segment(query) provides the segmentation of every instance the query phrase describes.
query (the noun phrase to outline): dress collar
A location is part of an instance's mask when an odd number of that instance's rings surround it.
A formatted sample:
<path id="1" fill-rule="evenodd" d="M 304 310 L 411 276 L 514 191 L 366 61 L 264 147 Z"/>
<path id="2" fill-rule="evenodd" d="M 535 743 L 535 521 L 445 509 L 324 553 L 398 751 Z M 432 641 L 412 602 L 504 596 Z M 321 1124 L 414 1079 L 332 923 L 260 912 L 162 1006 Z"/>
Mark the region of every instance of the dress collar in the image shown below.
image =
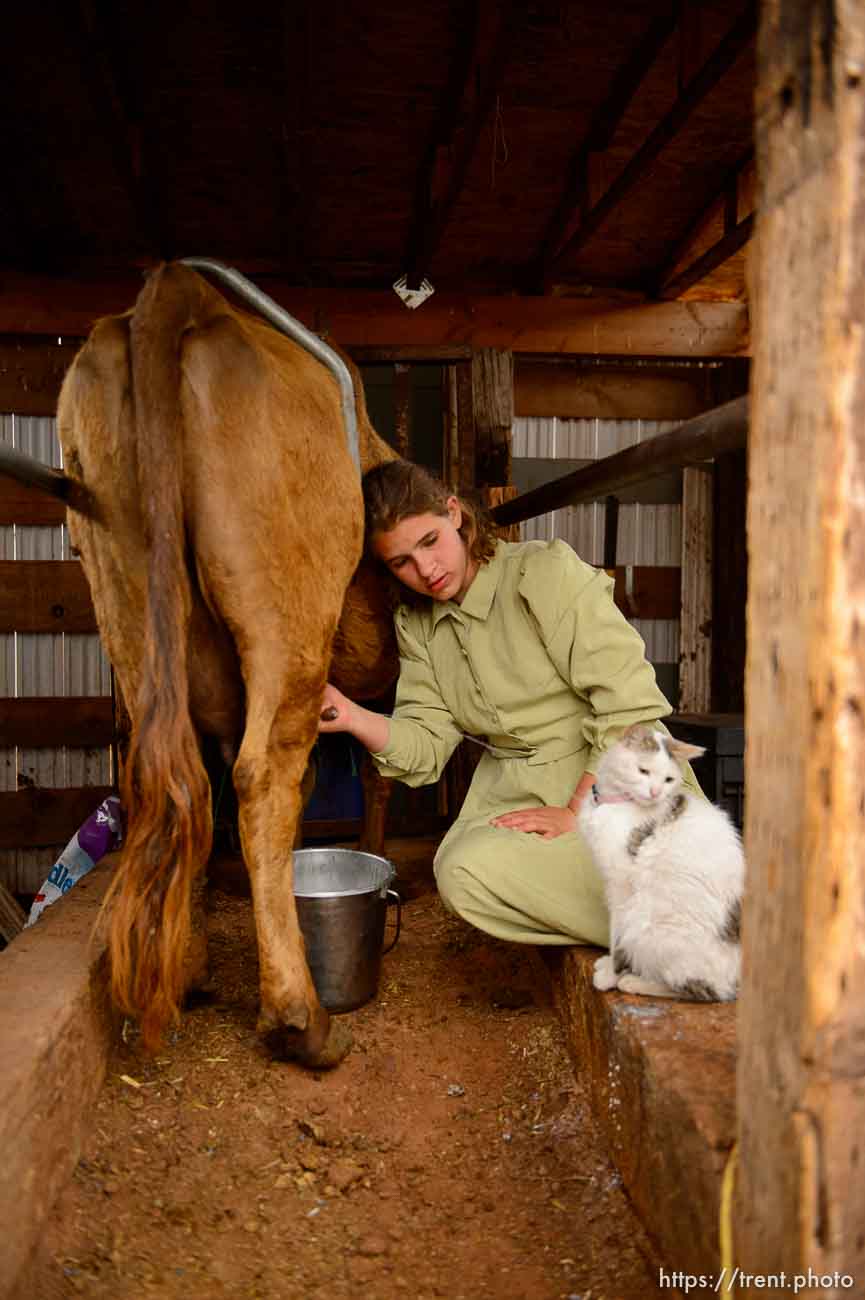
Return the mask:
<path id="1" fill-rule="evenodd" d="M 495 554 L 487 563 L 480 566 L 461 603 L 450 601 L 434 604 L 432 612 L 433 627 L 437 625 L 440 619 L 448 615 L 459 617 L 465 615 L 483 621 L 488 617 L 502 572 L 504 561 L 505 547 L 503 542 L 497 541 Z"/>

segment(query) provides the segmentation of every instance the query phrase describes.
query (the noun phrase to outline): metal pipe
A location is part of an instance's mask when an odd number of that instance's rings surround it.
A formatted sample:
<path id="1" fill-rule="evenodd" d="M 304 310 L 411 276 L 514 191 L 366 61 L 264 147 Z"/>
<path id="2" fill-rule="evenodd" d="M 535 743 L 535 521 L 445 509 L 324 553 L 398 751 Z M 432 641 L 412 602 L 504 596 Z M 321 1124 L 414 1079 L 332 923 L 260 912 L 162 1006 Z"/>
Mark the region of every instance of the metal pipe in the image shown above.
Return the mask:
<path id="1" fill-rule="evenodd" d="M 500 526 L 522 522 L 563 506 L 596 500 L 676 468 L 701 462 L 723 453 L 743 447 L 746 443 L 748 423 L 748 397 L 740 397 L 681 424 L 673 430 L 609 456 L 495 507 L 490 513 L 494 521 Z"/>
<path id="2" fill-rule="evenodd" d="M 321 339 L 310 331 L 237 270 L 210 258 L 190 257 L 179 259 L 183 265 L 209 272 L 229 286 L 242 300 L 256 309 L 266 320 L 307 350 L 332 372 L 340 387 L 341 404 L 351 454 L 360 475 L 361 470 L 354 387 L 350 371 L 340 356 Z"/>

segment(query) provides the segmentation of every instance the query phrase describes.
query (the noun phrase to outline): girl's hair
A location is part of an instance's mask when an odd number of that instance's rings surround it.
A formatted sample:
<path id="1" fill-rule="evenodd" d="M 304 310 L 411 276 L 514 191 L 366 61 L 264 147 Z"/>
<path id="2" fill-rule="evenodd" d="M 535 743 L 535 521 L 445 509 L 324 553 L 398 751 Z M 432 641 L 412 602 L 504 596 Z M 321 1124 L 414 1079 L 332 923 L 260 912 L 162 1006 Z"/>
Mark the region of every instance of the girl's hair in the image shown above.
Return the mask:
<path id="1" fill-rule="evenodd" d="M 429 513 L 446 517 L 448 498 L 453 495 L 441 481 L 421 466 L 404 459 L 396 459 L 379 465 L 365 474 L 363 480 L 367 548 L 376 534 L 388 531 L 406 518 Z M 483 507 L 459 497 L 462 519 L 459 530 L 470 559 L 481 565 L 487 564 L 495 553 L 497 537 L 495 525 Z M 402 584 L 398 584 L 400 601 L 411 601 L 412 593 Z"/>

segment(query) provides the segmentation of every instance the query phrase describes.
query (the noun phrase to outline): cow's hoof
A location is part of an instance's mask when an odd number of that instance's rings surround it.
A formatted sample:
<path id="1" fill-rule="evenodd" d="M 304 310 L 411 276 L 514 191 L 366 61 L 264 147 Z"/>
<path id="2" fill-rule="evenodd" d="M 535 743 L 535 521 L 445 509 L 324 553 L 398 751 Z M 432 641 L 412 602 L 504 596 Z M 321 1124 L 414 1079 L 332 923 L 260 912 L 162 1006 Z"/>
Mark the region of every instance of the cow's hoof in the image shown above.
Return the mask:
<path id="1" fill-rule="evenodd" d="M 353 1034 L 349 1026 L 344 1021 L 331 1018 L 327 1037 L 323 1046 L 316 1056 L 311 1056 L 303 1061 L 305 1065 L 317 1069 L 330 1069 L 335 1067 L 345 1058 L 352 1048 L 354 1041 Z"/>
<path id="2" fill-rule="evenodd" d="M 307 1068 L 318 1070 L 332 1069 L 344 1059 L 351 1049 L 354 1041 L 352 1031 L 345 1022 L 331 1018 L 324 1039 L 320 1031 L 314 1034 L 285 1027 L 268 1027 L 264 1032 L 264 1038 L 274 1055 L 297 1062 Z"/>

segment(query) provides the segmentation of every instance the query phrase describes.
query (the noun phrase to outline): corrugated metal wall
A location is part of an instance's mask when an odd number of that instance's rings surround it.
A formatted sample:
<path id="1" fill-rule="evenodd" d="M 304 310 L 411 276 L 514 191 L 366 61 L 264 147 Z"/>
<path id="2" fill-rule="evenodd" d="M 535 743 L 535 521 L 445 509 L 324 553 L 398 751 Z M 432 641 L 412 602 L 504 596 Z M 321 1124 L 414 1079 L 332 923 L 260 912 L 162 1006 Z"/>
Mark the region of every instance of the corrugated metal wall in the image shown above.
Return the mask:
<path id="1" fill-rule="evenodd" d="M 677 427 L 680 421 L 576 419 L 516 417 L 513 424 L 512 458 L 600 459 Z M 624 504 L 619 507 L 616 564 L 681 566 L 681 506 Z M 527 539 L 550 540 L 557 537 L 566 540 L 586 562 L 599 566 L 603 564 L 604 506 L 602 502 L 559 509 L 522 524 L 522 535 Z M 676 664 L 679 656 L 679 620 L 631 620 L 646 643 L 648 658 L 655 664 Z"/>
<path id="2" fill-rule="evenodd" d="M 35 633 L 0 633 L 0 695 L 7 697 L 111 695 L 110 668 L 97 634 Z M 0 790 L 13 791 L 26 783 L 55 788 L 110 784 L 112 779 L 110 750 L 66 747 L 51 749 L 0 748 Z M 71 558 L 67 526 L 10 526 L 0 526 L 0 560 L 59 560 Z M 54 418 L 0 415 L 0 440 L 52 466 L 63 467 Z M 0 851 L 0 875 L 11 889 L 33 893 L 56 858 L 56 848 Z"/>

